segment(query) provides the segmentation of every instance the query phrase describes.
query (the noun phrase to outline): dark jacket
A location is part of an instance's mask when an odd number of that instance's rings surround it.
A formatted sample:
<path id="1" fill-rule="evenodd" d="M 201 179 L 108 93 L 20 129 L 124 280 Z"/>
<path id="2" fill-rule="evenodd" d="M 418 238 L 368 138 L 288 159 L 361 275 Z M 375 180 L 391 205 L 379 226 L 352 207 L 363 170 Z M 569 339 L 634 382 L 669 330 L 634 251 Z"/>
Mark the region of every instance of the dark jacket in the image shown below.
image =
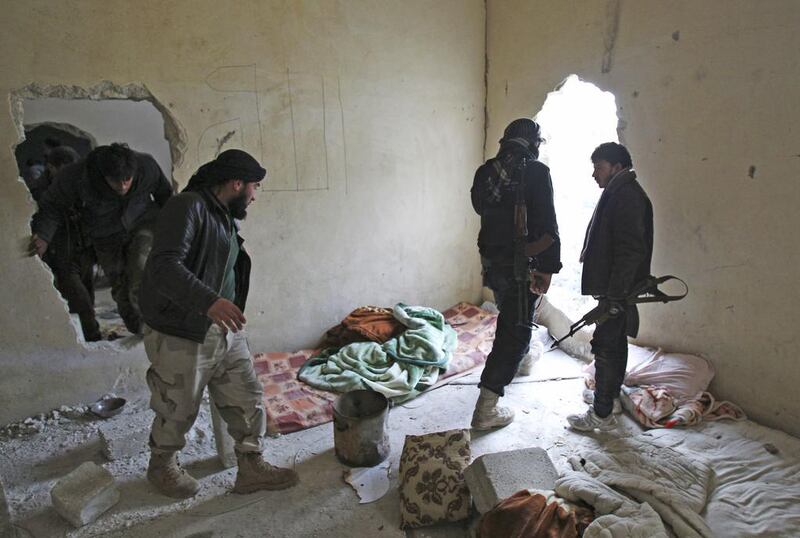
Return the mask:
<path id="1" fill-rule="evenodd" d="M 211 305 L 219 298 L 230 248 L 231 225 L 232 219 L 227 208 L 223 206 L 208 189 L 195 192 L 183 192 L 169 200 L 157 221 L 153 246 L 146 264 L 140 291 L 140 307 L 144 321 L 152 328 L 160 332 L 202 343 L 212 322 L 206 314 Z M 234 303 L 244 312 L 248 291 L 251 262 L 242 245 L 243 239 L 237 234 L 240 252 L 235 264 L 236 292 Z"/>
<path id="2" fill-rule="evenodd" d="M 86 159 L 64 167 L 56 176 L 52 184 L 44 193 L 39 201 L 40 208 L 32 222 L 33 232 L 49 243 L 63 223 L 64 216 L 72 207 L 77 208 L 84 228 L 97 246 L 124 240 L 127 234 L 143 223 L 151 221 L 172 194 L 171 185 L 152 156 L 136 152 L 137 167 L 130 190 L 126 195 L 120 196 L 111 189 L 102 177 L 89 173 Z"/>
<path id="3" fill-rule="evenodd" d="M 583 266 L 582 281 L 582 291 L 583 295 L 602 296 L 620 299 L 628 295 L 633 286 L 649 276 L 653 246 L 653 212 L 652 205 L 644 190 L 636 180 L 636 173 L 632 170 L 620 172 L 605 189 L 600 198 L 586 233 L 582 255 Z"/>
<path id="4" fill-rule="evenodd" d="M 547 232 L 555 242 L 548 248 L 530 261 L 530 268 L 547 273 L 556 273 L 561 269 L 560 254 L 560 242 L 553 198 L 553 187 L 548 167 L 535 159 L 532 153 L 513 146 L 501 148 L 497 156 L 479 167 L 475 173 L 471 194 L 473 208 L 481 217 L 481 228 L 478 238 L 478 245 L 481 256 L 493 264 L 504 265 L 513 265 L 515 232 L 514 219 L 517 181 L 520 176 L 525 184 L 525 197 L 527 212 L 528 243 L 535 241 Z M 497 181 L 500 167 L 509 181 Z"/>

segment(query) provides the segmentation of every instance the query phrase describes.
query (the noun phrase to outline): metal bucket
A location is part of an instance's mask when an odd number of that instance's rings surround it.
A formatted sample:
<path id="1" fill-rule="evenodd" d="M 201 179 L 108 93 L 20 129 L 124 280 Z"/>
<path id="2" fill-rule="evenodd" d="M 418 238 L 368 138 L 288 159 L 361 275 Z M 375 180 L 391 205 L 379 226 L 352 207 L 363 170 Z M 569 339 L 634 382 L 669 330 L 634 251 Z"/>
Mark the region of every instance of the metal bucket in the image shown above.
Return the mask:
<path id="1" fill-rule="evenodd" d="M 336 456 L 343 463 L 357 467 L 371 467 L 385 460 L 389 456 L 390 446 L 387 431 L 389 400 L 382 394 L 368 390 L 357 390 L 339 396 L 333 404 L 334 426 L 334 443 Z"/>

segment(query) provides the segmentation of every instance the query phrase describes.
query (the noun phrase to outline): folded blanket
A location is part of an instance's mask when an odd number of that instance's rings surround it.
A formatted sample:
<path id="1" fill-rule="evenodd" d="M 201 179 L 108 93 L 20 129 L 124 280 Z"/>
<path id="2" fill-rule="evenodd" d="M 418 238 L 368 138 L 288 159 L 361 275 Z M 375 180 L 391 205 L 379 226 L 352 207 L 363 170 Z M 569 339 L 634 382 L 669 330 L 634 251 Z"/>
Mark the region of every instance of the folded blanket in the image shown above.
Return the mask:
<path id="1" fill-rule="evenodd" d="M 417 306 L 407 306 L 399 302 L 394 308 L 394 317 L 408 329 L 397 337 L 386 342 L 382 347 L 390 357 L 397 361 L 420 366 L 435 366 L 442 369 L 446 369 L 453 352 L 457 344 L 457 336 L 455 330 L 446 323 L 442 314 L 432 308 Z"/>
<path id="2" fill-rule="evenodd" d="M 583 535 L 584 530 L 592 519 L 592 511 L 587 508 L 570 505 L 561 499 L 545 496 L 544 493 L 522 490 L 501 501 L 481 518 L 479 525 L 478 536 L 482 538 L 507 537 L 532 538 L 576 538 Z"/>
<path id="3" fill-rule="evenodd" d="M 342 392 L 367 388 L 381 393 L 398 402 L 412 398 L 436 382 L 440 371 L 446 369 L 457 344 L 456 332 L 445 322 L 441 312 L 425 307 L 410 307 L 400 303 L 393 309 L 393 316 L 407 328 L 403 334 L 380 345 L 375 342 L 356 342 L 338 349 L 329 348 L 310 358 L 299 370 L 298 379 L 316 388 L 329 391 Z"/>
<path id="4" fill-rule="evenodd" d="M 354 342 L 370 341 L 381 343 L 399 335 L 406 328 L 394 317 L 392 309 L 372 306 L 362 306 L 354 310 L 343 319 L 341 323 L 327 331 L 321 347 L 341 347 Z"/>

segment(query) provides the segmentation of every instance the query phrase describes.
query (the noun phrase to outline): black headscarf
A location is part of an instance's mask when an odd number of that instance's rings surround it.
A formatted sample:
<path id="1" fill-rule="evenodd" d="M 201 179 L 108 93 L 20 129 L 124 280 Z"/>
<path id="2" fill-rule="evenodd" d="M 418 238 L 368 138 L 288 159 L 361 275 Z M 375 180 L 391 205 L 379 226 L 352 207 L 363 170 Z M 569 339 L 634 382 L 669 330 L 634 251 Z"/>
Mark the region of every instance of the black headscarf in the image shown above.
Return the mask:
<path id="1" fill-rule="evenodd" d="M 266 175 L 266 171 L 255 158 L 245 151 L 236 149 L 230 149 L 219 154 L 214 160 L 202 165 L 190 179 L 184 191 L 195 191 L 214 187 L 230 180 L 240 180 L 246 182 L 255 182 L 263 180 Z"/>

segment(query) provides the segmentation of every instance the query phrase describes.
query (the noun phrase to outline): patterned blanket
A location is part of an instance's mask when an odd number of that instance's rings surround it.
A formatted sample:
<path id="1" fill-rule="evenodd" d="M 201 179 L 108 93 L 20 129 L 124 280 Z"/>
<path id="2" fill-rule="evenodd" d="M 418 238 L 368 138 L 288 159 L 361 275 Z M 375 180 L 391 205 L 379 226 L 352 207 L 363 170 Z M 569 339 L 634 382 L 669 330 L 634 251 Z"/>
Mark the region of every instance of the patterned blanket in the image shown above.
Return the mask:
<path id="1" fill-rule="evenodd" d="M 256 372 L 264 387 L 264 402 L 268 418 L 268 433 L 273 435 L 290 433 L 332 421 L 331 405 L 338 395 L 310 387 L 297 379 L 297 374 L 300 368 L 317 349 L 308 349 L 290 353 L 273 352 L 255 354 L 254 361 Z M 483 364 L 490 350 L 494 337 L 496 315 L 467 303 L 460 303 L 443 312 L 446 321 L 457 331 L 458 345 L 447 371 L 440 376 L 438 382 L 430 390 L 448 382 L 453 378 Z"/>

